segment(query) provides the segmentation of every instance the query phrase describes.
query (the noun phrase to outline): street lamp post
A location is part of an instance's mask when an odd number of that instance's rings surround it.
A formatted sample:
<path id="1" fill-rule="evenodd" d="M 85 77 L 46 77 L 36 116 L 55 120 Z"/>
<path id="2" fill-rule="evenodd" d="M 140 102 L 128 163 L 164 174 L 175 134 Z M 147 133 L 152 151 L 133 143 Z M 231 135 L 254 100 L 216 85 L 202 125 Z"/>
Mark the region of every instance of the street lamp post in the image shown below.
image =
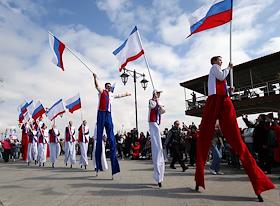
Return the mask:
<path id="1" fill-rule="evenodd" d="M 143 78 L 140 82 L 144 90 L 147 88 L 148 81 L 149 80 L 145 79 L 145 74 L 143 74 L 139 73 L 134 70 L 133 71 L 128 69 L 124 68 L 124 71 L 120 76 L 124 85 L 127 83 L 128 79 L 129 76 L 133 77 L 134 81 L 134 85 L 135 107 L 135 115 L 137 135 L 138 137 L 138 123 L 137 106 L 137 94 L 136 83 L 136 79 L 140 77 L 144 77 Z"/>

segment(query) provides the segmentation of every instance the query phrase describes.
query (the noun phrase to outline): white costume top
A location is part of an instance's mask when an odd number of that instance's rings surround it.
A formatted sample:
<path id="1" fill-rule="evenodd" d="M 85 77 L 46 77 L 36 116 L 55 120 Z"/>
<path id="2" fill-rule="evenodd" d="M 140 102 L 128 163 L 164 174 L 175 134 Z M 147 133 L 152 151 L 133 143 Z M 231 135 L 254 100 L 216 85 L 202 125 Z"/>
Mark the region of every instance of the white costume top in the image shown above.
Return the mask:
<path id="1" fill-rule="evenodd" d="M 220 90 L 222 89 L 220 88 L 217 87 L 218 82 L 216 81 L 224 81 L 229 73 L 230 69 L 229 67 L 223 70 L 220 69 L 222 68 L 218 65 L 216 64 L 213 64 L 210 70 L 208 78 L 208 96 L 212 96 L 211 95 L 224 93 L 225 92 Z M 224 83 L 224 87 L 223 89 L 228 90 L 226 82 Z"/>

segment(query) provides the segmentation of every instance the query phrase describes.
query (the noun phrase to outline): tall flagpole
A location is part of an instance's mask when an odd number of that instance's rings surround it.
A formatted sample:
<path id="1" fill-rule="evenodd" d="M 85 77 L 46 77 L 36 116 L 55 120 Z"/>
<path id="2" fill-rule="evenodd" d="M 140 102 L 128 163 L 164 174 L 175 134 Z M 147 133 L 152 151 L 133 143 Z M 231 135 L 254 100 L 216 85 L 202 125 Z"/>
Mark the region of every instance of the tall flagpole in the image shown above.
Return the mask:
<path id="1" fill-rule="evenodd" d="M 81 120 L 83 123 L 83 118 L 82 109 L 80 111 L 81 116 Z"/>
<path id="2" fill-rule="evenodd" d="M 82 106 L 81 104 L 80 112 L 81 118 L 82 123 L 83 121 L 83 117 L 82 110 Z M 79 95 L 79 97 L 82 105 L 82 103 L 80 93 L 78 91 Z"/>
<path id="3" fill-rule="evenodd" d="M 75 57 L 89 70 L 93 75 L 94 72 L 86 65 L 87 64 L 83 62 L 81 58 L 74 53 L 69 47 L 65 45 L 65 48 Z M 50 35 L 51 35 L 56 38 L 50 31 L 48 31 Z"/>
<path id="4" fill-rule="evenodd" d="M 230 46 L 229 44 L 230 48 L 230 63 L 232 63 L 232 19 L 233 19 L 231 16 L 230 27 L 230 36 L 229 40 L 230 42 L 229 41 Z M 233 82 L 233 69 L 230 69 L 230 87 L 232 88 L 234 87 Z M 232 7 L 233 7 L 233 1 L 230 3 L 232 3 Z M 232 8 L 232 13 L 233 13 L 233 9 Z"/>
<path id="5" fill-rule="evenodd" d="M 144 58 L 148 71 L 152 85 L 153 89 L 155 89 L 152 78 L 150 71 L 150 68 L 148 62 L 146 58 L 145 51 L 144 53 Z M 143 50 L 144 52 L 144 50 L 140 36 L 139 32 L 138 31 L 137 29 L 137 35 L 139 43 L 141 46 L 141 47 Z"/>
<path id="6" fill-rule="evenodd" d="M 93 75 L 94 72 L 82 61 L 80 57 L 75 54 L 69 47 L 65 46 L 71 54 L 77 58 Z"/>

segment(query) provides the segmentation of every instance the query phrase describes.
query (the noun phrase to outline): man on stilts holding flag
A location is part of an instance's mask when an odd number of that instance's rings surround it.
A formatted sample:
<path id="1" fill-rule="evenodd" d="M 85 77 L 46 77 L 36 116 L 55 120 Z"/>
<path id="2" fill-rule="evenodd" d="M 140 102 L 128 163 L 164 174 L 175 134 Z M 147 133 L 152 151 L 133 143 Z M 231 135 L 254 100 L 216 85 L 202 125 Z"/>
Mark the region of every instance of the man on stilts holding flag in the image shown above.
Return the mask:
<path id="1" fill-rule="evenodd" d="M 111 86 L 110 82 L 105 84 L 105 89 L 101 89 L 98 84 L 97 80 L 97 76 L 94 72 L 93 75 L 95 86 L 99 94 L 99 105 L 97 115 L 97 130 L 96 151 L 95 155 L 96 165 L 96 171 L 98 174 L 98 171 L 103 171 L 101 158 L 102 152 L 103 131 L 105 127 L 110 147 L 110 156 L 112 172 L 112 178 L 113 180 L 113 175 L 120 172 L 120 169 L 117 157 L 116 150 L 117 152 L 116 146 L 116 142 L 114 134 L 112 117 L 111 114 L 111 99 L 114 98 L 118 98 L 132 95 L 127 93 L 122 95 L 117 95 L 113 97 L 111 93 Z"/>
<path id="2" fill-rule="evenodd" d="M 211 67 L 208 79 L 208 97 L 203 112 L 202 120 L 201 120 L 199 136 L 197 140 L 196 157 L 196 174 L 195 172 L 196 189 L 198 192 L 200 186 L 205 189 L 204 176 L 204 169 L 215 127 L 216 120 L 219 120 L 222 132 L 227 141 L 239 157 L 241 161 L 245 171 L 249 177 L 254 189 L 255 193 L 258 197 L 259 201 L 264 202 L 260 194 L 264 191 L 275 188 L 273 184 L 270 180 L 257 165 L 255 160 L 250 153 L 247 147 L 242 139 L 236 118 L 236 113 L 230 97 L 226 81 L 226 78 L 229 73 L 230 69 L 233 69 L 233 66 L 230 62 L 228 68 L 221 70 L 222 60 L 222 56 L 216 56 L 211 58 L 212 67 Z"/>
<path id="3" fill-rule="evenodd" d="M 196 185 L 195 189 L 198 191 L 200 186 L 205 188 L 204 177 L 204 168 L 211 142 L 214 133 L 216 120 L 219 120 L 220 126 L 223 134 L 227 141 L 239 157 L 245 170 L 249 177 L 259 201 L 264 202 L 260 194 L 264 191 L 275 188 L 275 187 L 269 179 L 257 165 L 255 160 L 242 140 L 236 117 L 236 112 L 229 95 L 233 90 L 233 76 L 232 72 L 233 66 L 231 62 L 231 33 L 232 27 L 231 23 L 232 17 L 233 0 L 215 0 L 213 1 L 209 1 L 203 6 L 195 11 L 190 17 L 191 33 L 190 35 L 225 24 L 225 23 L 230 22 L 230 62 L 228 68 L 221 70 L 222 60 L 222 56 L 215 56 L 211 58 L 211 62 L 212 66 L 209 73 L 208 80 L 208 97 L 203 112 L 200 128 L 199 136 L 197 140 L 196 169 L 195 177 Z M 231 71 L 230 80 L 231 80 L 230 89 L 228 89 L 226 78 Z"/>
<path id="4" fill-rule="evenodd" d="M 159 99 L 161 91 L 155 90 L 153 82 L 150 72 L 149 65 L 145 55 L 140 36 L 136 25 L 129 36 L 113 53 L 119 61 L 119 72 L 126 68 L 127 63 L 135 60 L 139 58 L 143 55 L 149 74 L 152 85 L 154 90 L 152 99 L 149 100 L 149 128 L 151 136 L 151 141 L 153 162 L 154 172 L 153 176 L 159 187 L 161 187 L 164 176 L 165 164 L 163 154 L 163 149 L 161 141 L 160 128 L 159 129 L 160 121 L 160 115 L 164 113 L 163 106 L 159 104 Z"/>
<path id="5" fill-rule="evenodd" d="M 101 171 L 103 171 L 101 159 L 102 151 L 103 132 L 104 128 L 105 127 L 110 146 L 110 157 L 112 169 L 112 177 L 113 179 L 113 175 L 120 172 L 120 169 L 116 153 L 116 143 L 113 128 L 113 123 L 111 115 L 111 105 L 110 96 L 111 86 L 110 82 L 105 84 L 105 89 L 101 89 L 98 84 L 96 74 L 93 74 L 95 86 L 99 94 L 99 99 L 100 97 L 97 118 L 97 130 L 96 151 L 95 155 L 96 165 L 96 172 Z"/>
<path id="6" fill-rule="evenodd" d="M 163 152 L 163 148 L 161 139 L 160 130 L 159 126 L 161 122 L 161 114 L 165 113 L 164 107 L 160 101 L 159 102 L 160 95 L 162 91 L 154 90 L 152 96 L 153 94 L 152 99 L 149 100 L 149 116 L 148 118 L 150 135 L 151 135 L 152 157 L 154 170 L 153 177 L 154 179 L 157 183 L 159 187 L 162 187 L 162 184 L 164 176 L 165 166 L 165 162 Z"/>

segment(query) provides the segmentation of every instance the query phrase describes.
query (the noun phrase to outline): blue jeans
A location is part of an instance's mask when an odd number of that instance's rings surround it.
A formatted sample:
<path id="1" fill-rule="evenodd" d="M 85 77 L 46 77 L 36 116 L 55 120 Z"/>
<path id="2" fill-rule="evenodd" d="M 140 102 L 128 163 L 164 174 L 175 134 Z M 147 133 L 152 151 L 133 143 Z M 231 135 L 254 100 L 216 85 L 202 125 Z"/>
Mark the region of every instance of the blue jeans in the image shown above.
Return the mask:
<path id="1" fill-rule="evenodd" d="M 212 146 L 211 150 L 213 159 L 212 163 L 210 167 L 210 169 L 214 170 L 216 172 L 220 171 L 220 167 L 221 157 L 222 157 L 221 152 L 218 148 L 216 144 L 215 146 Z"/>

